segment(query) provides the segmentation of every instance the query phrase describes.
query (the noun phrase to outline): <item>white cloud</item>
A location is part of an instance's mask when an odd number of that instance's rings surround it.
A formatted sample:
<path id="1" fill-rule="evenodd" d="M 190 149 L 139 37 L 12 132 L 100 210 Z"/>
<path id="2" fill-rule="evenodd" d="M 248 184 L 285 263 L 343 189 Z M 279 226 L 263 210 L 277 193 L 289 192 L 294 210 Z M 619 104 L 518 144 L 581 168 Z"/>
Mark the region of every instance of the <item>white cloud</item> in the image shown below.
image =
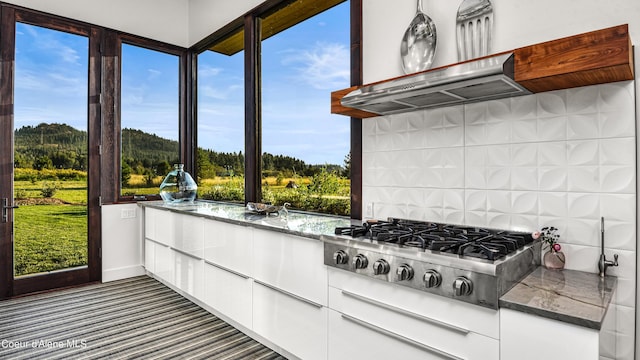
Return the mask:
<path id="1" fill-rule="evenodd" d="M 235 93 L 239 90 L 243 89 L 243 86 L 239 85 L 232 85 L 222 89 L 218 88 L 208 85 L 204 85 L 199 88 L 199 95 L 209 98 L 220 100 L 224 100 L 229 99 L 231 94 Z M 234 99 L 237 99 L 238 94 L 234 94 Z"/>
<path id="2" fill-rule="evenodd" d="M 349 83 L 350 73 L 349 51 L 345 45 L 333 43 L 327 43 L 317 42 L 312 49 L 300 50 L 288 50 L 282 60 L 283 64 L 288 65 L 292 65 L 296 71 L 297 77 L 316 89 L 325 90 L 330 90 L 342 87 Z"/>
<path id="3" fill-rule="evenodd" d="M 27 31 L 25 32 L 17 31 L 17 35 L 23 35 L 25 34 L 31 37 L 30 46 L 43 51 L 56 57 L 67 63 L 77 64 L 80 57 L 75 49 L 65 44 L 59 40 L 60 32 L 53 30 L 48 30 L 29 25 L 24 25 L 20 27 Z"/>
<path id="4" fill-rule="evenodd" d="M 201 77 L 208 77 L 215 76 L 221 73 L 223 70 L 222 68 L 214 67 L 206 65 L 199 65 L 198 68 L 198 76 Z"/>
<path id="5" fill-rule="evenodd" d="M 154 69 L 147 69 L 148 75 L 148 80 L 152 80 L 158 78 L 162 73 L 161 71 Z"/>

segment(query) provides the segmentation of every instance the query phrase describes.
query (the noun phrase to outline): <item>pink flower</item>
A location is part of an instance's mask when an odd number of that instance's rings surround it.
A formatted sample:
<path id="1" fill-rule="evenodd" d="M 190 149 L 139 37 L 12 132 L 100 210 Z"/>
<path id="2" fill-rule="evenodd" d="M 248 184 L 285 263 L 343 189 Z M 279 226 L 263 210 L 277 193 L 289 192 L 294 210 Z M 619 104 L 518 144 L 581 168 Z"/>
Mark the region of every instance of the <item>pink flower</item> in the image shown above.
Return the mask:
<path id="1" fill-rule="evenodd" d="M 541 234 L 539 231 L 535 231 L 537 232 L 532 233 L 532 237 L 534 240 L 538 240 L 536 239 L 540 238 Z"/>
<path id="2" fill-rule="evenodd" d="M 561 245 L 557 243 L 555 245 L 554 243 L 552 247 L 554 251 L 560 251 L 561 249 Z"/>

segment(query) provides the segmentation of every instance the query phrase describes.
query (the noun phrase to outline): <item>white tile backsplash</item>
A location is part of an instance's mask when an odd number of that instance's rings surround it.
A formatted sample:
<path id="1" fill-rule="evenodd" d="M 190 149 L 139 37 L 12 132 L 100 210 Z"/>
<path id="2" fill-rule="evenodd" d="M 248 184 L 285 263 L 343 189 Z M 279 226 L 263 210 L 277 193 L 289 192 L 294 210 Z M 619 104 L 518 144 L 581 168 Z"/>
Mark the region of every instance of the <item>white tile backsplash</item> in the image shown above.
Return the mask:
<path id="1" fill-rule="evenodd" d="M 567 256 L 566 268 L 596 273 L 600 249 L 600 217 L 605 217 L 606 258 L 613 259 L 613 253 L 619 254 L 619 266 L 610 268 L 609 273 L 619 276 L 618 292 L 615 301 L 624 331 L 617 334 L 617 345 L 622 354 L 633 352 L 636 260 L 636 160 L 635 87 L 632 81 L 542 93 L 528 96 L 374 118 L 363 120 L 363 205 L 374 203 L 374 218 L 396 217 L 531 231 L 546 226 L 554 226 L 560 229 L 561 243 Z"/>

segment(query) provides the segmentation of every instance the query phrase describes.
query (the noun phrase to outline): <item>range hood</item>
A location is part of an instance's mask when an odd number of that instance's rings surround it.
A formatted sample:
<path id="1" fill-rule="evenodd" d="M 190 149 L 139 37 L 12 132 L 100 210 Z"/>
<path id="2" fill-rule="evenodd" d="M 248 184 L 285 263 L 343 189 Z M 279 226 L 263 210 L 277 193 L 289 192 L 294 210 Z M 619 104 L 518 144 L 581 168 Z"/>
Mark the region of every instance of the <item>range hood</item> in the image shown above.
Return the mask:
<path id="1" fill-rule="evenodd" d="M 531 94 L 531 92 L 514 81 L 514 53 L 504 53 L 498 55 L 487 57 L 442 68 L 410 75 L 384 82 L 361 87 L 345 95 L 340 101 L 343 106 L 382 115 L 392 114 L 427 108 L 482 101 Z"/>

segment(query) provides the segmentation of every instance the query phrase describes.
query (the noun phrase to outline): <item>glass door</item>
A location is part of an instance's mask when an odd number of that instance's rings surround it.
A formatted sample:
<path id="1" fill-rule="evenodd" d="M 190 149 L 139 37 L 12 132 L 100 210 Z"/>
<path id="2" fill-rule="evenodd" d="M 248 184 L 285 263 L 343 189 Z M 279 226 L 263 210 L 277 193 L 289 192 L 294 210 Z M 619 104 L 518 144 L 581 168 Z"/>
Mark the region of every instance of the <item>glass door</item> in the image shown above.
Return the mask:
<path id="1" fill-rule="evenodd" d="M 87 134 L 88 44 L 88 37 L 16 22 L 15 50 L 14 117 L 14 205 L 19 206 L 14 212 L 14 278 L 20 278 L 87 266 L 88 244 L 87 178 L 88 138 Z"/>
<path id="2" fill-rule="evenodd" d="M 89 105 L 90 77 L 90 30 L 56 23 L 51 27 L 35 25 L 16 10 L 13 39 L 3 33 L 2 43 L 3 53 L 12 39 L 14 52 L 11 95 L 13 100 L 0 117 L 1 138 L 13 146 L 2 146 L 0 158 L 5 166 L 0 169 L 0 179 L 10 178 L 10 186 L 0 187 L 3 209 L 1 231 L 4 240 L 0 241 L 3 297 L 83 283 L 99 279 L 99 258 L 94 257 L 99 241 L 99 204 L 90 204 L 90 194 L 96 192 L 88 171 L 95 159 L 90 156 L 90 117 L 99 118 Z M 5 79 L 0 96 L 9 92 Z M 2 27 L 6 28 L 6 10 Z M 7 65 L 3 60 L 3 75 Z"/>

